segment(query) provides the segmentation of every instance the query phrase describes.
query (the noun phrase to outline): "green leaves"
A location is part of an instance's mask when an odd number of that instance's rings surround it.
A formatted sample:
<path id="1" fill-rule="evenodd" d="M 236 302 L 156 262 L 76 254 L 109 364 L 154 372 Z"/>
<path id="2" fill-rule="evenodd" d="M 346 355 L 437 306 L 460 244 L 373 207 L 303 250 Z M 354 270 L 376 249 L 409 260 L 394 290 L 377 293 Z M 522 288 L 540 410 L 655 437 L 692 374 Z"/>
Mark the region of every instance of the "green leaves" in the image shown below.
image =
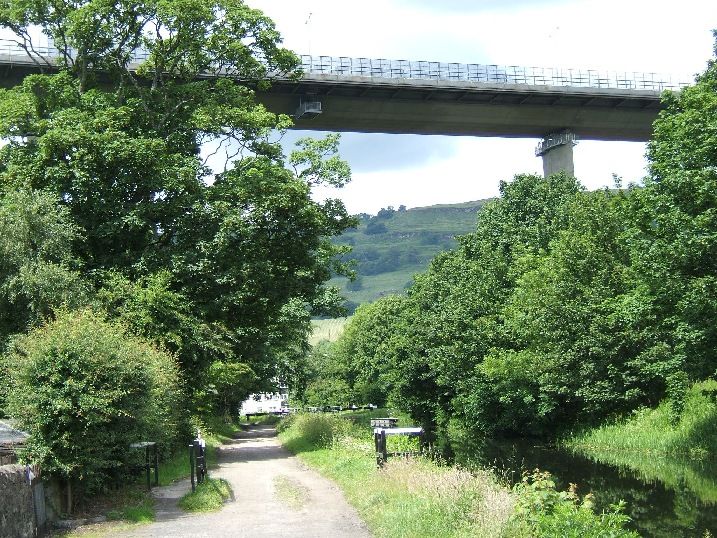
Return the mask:
<path id="1" fill-rule="evenodd" d="M 86 310 L 75 313 L 61 312 L 55 321 L 14 340 L 4 361 L 10 373 L 10 388 L 8 396 L 8 410 L 18 421 L 20 427 L 29 433 L 25 458 L 43 466 L 44 470 L 69 479 L 89 492 L 100 490 L 108 476 L 117 476 L 127 463 L 130 443 L 149 440 L 171 445 L 181 426 L 181 393 L 178 367 L 170 356 L 124 334 L 121 329 L 104 321 L 100 316 Z"/>
<path id="2" fill-rule="evenodd" d="M 293 166 L 297 176 L 311 185 L 317 185 L 324 184 L 342 188 L 350 179 L 350 169 L 347 163 L 338 157 L 338 146 L 340 139 L 340 133 L 328 134 L 324 139 L 301 138 L 296 144 L 299 149 L 291 153 L 289 163 Z"/>
<path id="3" fill-rule="evenodd" d="M 72 249 L 74 243 L 80 240 L 79 230 L 72 223 L 66 210 L 57 206 L 57 201 L 47 193 L 22 189 L 8 193 L 0 199 L 0 349 L 11 334 L 23 331 L 41 322 L 61 306 L 74 307 L 82 305 L 86 299 L 87 287 L 78 271 L 79 261 L 73 256 Z"/>
<path id="4" fill-rule="evenodd" d="M 323 284 L 333 274 L 347 271 L 336 255 L 343 251 L 329 240 L 354 223 L 339 200 L 312 201 L 310 188 L 320 182 L 342 187 L 350 178 L 348 166 L 337 157 L 338 137 L 302 142 L 298 156 L 287 164 L 279 145 L 270 141 L 270 136 L 291 126 L 290 117 L 271 113 L 255 101 L 254 91 L 276 76 L 292 76 L 300 60 L 281 46 L 281 39 L 272 21 L 240 0 L 142 0 L 58 2 L 12 0 L 0 6 L 0 25 L 12 30 L 33 56 L 30 26 L 39 27 L 60 51 L 60 74 L 28 76 L 18 87 L 0 91 L 0 136 L 11 140 L 0 152 L 0 188 L 3 194 L 25 189 L 50 193 L 41 210 L 47 220 L 58 214 L 59 225 L 47 226 L 40 216 L 34 217 L 42 226 L 28 233 L 43 252 L 22 251 L 23 240 L 7 233 L 7 260 L 0 260 L 0 339 L 40 321 L 63 303 L 72 308 L 89 301 L 126 325 L 130 331 L 176 354 L 198 393 L 213 376 L 212 365 L 245 366 L 253 373 L 236 380 L 236 396 L 292 373 L 305 350 L 310 312 L 335 311 L 339 298 Z M 207 144 L 222 145 L 228 154 L 222 170 L 211 170 L 202 151 Z"/>

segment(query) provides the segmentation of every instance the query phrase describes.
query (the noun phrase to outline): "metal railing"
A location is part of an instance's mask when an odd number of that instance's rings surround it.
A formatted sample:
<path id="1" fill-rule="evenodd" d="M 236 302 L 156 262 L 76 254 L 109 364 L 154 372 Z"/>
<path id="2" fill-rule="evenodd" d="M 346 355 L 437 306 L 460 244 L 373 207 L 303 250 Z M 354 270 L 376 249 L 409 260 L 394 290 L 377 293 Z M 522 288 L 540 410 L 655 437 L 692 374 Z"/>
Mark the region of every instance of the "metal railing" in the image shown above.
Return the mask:
<path id="1" fill-rule="evenodd" d="M 551 134 L 543 138 L 539 143 L 535 150 L 536 157 L 542 156 L 551 149 L 558 146 L 570 144 L 575 145 L 577 142 L 577 137 L 574 133 L 567 131 L 564 132 Z"/>
<path id="2" fill-rule="evenodd" d="M 673 81 L 671 77 L 654 73 L 601 71 L 595 70 L 531 67 L 436 62 L 324 56 L 301 55 L 301 68 L 305 74 L 343 76 L 390 79 L 449 81 L 474 83 L 591 88 L 662 91 L 666 89 L 677 90 L 690 84 L 685 82 Z M 11 56 L 16 63 L 27 52 L 12 40 L 0 39 L 0 55 Z M 35 52 L 49 62 L 60 56 L 59 50 L 51 46 L 35 47 Z M 148 58 L 148 51 L 138 49 L 133 52 L 131 59 L 132 63 L 140 63 Z M 28 56 L 24 62 L 32 63 Z"/>
<path id="3" fill-rule="evenodd" d="M 677 90 L 690 84 L 673 81 L 671 77 L 654 73 L 626 72 L 607 72 L 592 70 L 510 66 L 381 59 L 301 55 L 302 68 L 305 73 L 314 74 L 394 79 L 453 81 L 478 83 L 591 88 L 605 88 L 629 90 L 642 90 L 661 91 L 667 89 Z"/>
<path id="4" fill-rule="evenodd" d="M 11 57 L 14 63 L 33 64 L 33 57 L 42 63 L 54 64 L 63 56 L 58 48 L 51 45 L 33 46 L 30 52 L 32 56 L 14 40 L 8 39 L 0 39 L 0 62 L 2 56 Z M 135 63 L 140 63 L 147 60 L 149 56 L 149 51 L 142 49 L 135 49 L 130 56 L 130 62 Z M 70 48 L 70 56 L 74 58 L 74 51 Z"/>

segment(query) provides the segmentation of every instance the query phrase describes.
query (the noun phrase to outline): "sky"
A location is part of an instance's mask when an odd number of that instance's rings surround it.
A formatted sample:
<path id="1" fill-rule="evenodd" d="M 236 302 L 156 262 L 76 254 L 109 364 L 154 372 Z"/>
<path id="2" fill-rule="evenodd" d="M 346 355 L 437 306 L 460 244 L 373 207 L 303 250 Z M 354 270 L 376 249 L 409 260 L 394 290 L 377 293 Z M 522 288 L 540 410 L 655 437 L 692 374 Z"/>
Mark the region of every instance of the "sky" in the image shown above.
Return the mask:
<path id="1" fill-rule="evenodd" d="M 713 55 L 712 29 L 717 27 L 717 0 L 492 0 L 364 0 L 358 3 L 333 0 L 247 0 L 248 5 L 262 10 L 274 20 L 286 47 L 303 54 L 548 67 L 572 67 L 619 71 L 655 72 L 672 76 L 672 80 L 691 81 Z M 341 190 L 317 189 L 315 197 L 341 197 L 351 213 L 376 213 L 381 207 L 405 205 L 411 207 L 484 199 L 497 195 L 500 180 L 509 180 L 517 173 L 542 173 L 542 161 L 533 155 L 538 139 L 519 139 L 379 134 L 342 133 L 341 154 L 352 166 L 353 180 Z M 574 151 L 576 177 L 589 189 L 613 185 L 613 173 L 623 178 L 624 183 L 637 182 L 645 175 L 645 143 L 580 141 Z M 281 141 L 288 148 L 298 137 L 321 135 L 310 131 L 290 131 Z"/>

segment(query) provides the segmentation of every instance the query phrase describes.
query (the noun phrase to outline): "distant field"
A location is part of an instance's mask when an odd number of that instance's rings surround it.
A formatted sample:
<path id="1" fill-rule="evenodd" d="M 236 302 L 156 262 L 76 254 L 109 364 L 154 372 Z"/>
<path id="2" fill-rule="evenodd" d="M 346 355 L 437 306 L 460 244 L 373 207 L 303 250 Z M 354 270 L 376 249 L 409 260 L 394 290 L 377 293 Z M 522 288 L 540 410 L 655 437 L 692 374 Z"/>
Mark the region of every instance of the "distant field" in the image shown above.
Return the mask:
<path id="1" fill-rule="evenodd" d="M 374 301 L 388 294 L 402 293 L 411 282 L 414 274 L 424 271 L 432 260 L 439 252 L 456 247 L 455 237 L 474 231 L 478 212 L 485 202 L 481 200 L 457 204 L 447 204 L 409 209 L 382 209 L 376 216 L 360 215 L 359 227 L 347 231 L 336 239 L 337 243 L 350 245 L 353 251 L 345 258 L 355 261 L 357 280 L 351 283 L 345 278 L 334 278 L 331 283 L 341 288 L 343 296 L 347 298 L 347 304 L 350 312 L 358 305 Z"/>
<path id="2" fill-rule="evenodd" d="M 362 289 L 354 291 L 344 291 L 344 294 L 352 301 L 358 304 L 362 304 L 372 302 L 386 295 L 402 293 L 405 289 L 413 280 L 413 275 L 426 270 L 427 264 L 415 264 L 400 269 L 400 270 L 371 275 L 362 276 Z M 330 284 L 338 286 L 345 290 L 349 279 L 342 277 L 330 280 Z"/>
<path id="3" fill-rule="evenodd" d="M 346 323 L 351 317 L 342 317 L 344 318 L 324 319 L 312 320 L 313 332 L 309 340 L 309 344 L 312 346 L 323 340 L 334 342 L 341 334 Z"/>

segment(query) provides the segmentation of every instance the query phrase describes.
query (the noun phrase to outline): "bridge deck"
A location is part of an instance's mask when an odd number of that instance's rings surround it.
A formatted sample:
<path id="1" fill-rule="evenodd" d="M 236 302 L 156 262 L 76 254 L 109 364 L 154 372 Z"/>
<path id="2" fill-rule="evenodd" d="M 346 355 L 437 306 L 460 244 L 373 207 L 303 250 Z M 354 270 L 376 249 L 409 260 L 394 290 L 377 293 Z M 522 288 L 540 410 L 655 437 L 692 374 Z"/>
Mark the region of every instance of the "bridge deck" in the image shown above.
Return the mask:
<path id="1" fill-rule="evenodd" d="M 541 137 L 553 132 L 568 128 L 584 139 L 643 141 L 649 139 L 652 123 L 661 108 L 659 91 L 645 90 L 434 80 L 426 80 L 307 74 L 299 82 L 283 80 L 274 81 L 271 88 L 258 97 L 272 110 L 292 115 L 301 99 L 322 101 L 322 113 L 313 119 L 296 119 L 296 128 L 314 130 L 513 137 Z"/>
<path id="2" fill-rule="evenodd" d="M 322 101 L 322 113 L 311 119 L 296 119 L 296 128 L 314 130 L 513 137 L 541 137 L 567 128 L 583 139 L 641 141 L 649 139 L 652 123 L 661 109 L 660 94 L 663 89 L 678 89 L 684 84 L 673 84 L 669 78 L 653 74 L 631 73 L 603 73 L 598 71 L 448 63 L 317 56 L 301 56 L 304 76 L 299 80 L 275 79 L 270 89 L 259 93 L 257 98 L 273 111 L 293 115 L 301 100 Z M 15 46 L 0 43 L 0 68 L 4 85 L 16 83 L 24 74 L 38 70 L 31 59 Z M 40 52 L 48 58 L 58 55 L 56 50 L 49 48 Z M 134 60 L 139 63 L 147 56 L 139 50 Z"/>

